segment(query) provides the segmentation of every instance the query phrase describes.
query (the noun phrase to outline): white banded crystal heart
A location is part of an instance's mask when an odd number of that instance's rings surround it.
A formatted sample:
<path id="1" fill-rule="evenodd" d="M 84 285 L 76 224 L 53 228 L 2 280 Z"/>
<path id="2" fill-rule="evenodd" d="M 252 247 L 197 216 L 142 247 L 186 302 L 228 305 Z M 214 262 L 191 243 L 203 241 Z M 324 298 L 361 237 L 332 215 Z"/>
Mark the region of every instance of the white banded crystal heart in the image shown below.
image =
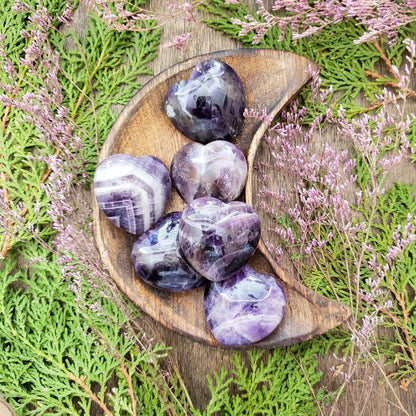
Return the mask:
<path id="1" fill-rule="evenodd" d="M 124 229 L 131 234 L 140 234 L 149 229 L 159 220 L 164 211 L 171 192 L 171 183 L 169 171 L 162 161 L 153 156 L 147 156 L 136 157 L 125 154 L 115 154 L 108 157 L 98 165 L 94 178 L 94 191 L 99 207 L 113 224 Z"/>

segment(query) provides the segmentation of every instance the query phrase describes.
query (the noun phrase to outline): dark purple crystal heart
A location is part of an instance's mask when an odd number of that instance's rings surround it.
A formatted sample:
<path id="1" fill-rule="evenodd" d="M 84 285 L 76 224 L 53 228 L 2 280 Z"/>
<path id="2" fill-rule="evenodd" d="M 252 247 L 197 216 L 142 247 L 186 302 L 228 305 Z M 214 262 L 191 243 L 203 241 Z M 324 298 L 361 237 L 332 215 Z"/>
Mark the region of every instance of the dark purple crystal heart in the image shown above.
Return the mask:
<path id="1" fill-rule="evenodd" d="M 202 197 L 211 196 L 226 202 L 234 200 L 240 195 L 245 185 L 247 174 L 247 162 L 242 152 L 233 144 L 222 140 L 218 140 L 204 145 L 193 142 L 187 144 L 180 149 L 175 155 L 172 162 L 171 171 L 172 180 L 174 185 L 183 199 L 188 203 L 195 199 Z"/>
<path id="2" fill-rule="evenodd" d="M 208 60 L 196 65 L 188 80 L 184 80 L 171 86 L 166 95 L 165 106 L 166 113 L 173 124 L 180 132 L 189 138 L 198 142 L 206 143 L 216 140 L 230 140 L 236 136 L 242 128 L 243 120 L 243 114 L 246 104 L 243 86 L 239 77 L 229 65 L 217 60 Z"/>
<path id="3" fill-rule="evenodd" d="M 256 273 L 250 266 L 244 266 L 227 280 L 219 282 L 211 282 L 205 291 L 204 308 L 207 324 L 214 337 L 223 345 L 235 347 L 259 341 L 269 335 L 279 324 L 284 316 L 286 297 L 283 289 L 274 277 L 268 275 Z"/>
<path id="4" fill-rule="evenodd" d="M 260 219 L 251 206 L 242 202 L 234 201 L 227 204 L 210 196 L 193 200 L 185 209 L 182 215 L 178 237 L 180 246 L 186 258 L 195 270 L 211 281 L 218 281 L 226 279 L 247 263 L 250 258 L 254 253 L 260 238 Z"/>
<path id="5" fill-rule="evenodd" d="M 151 156 L 136 157 L 125 154 L 117 154 L 109 156 L 97 166 L 94 178 L 94 191 L 99 207 L 113 224 L 124 229 L 131 234 L 140 234 L 149 229 L 156 223 L 163 213 L 171 192 L 171 182 L 168 168 L 158 158 Z"/>
<path id="6" fill-rule="evenodd" d="M 200 275 L 188 264 L 180 251 L 178 240 L 179 223 L 182 213 L 180 212 L 171 212 L 160 219 L 154 228 L 142 234 L 136 241 L 133 246 L 132 253 L 132 260 L 135 269 L 141 278 L 149 284 L 159 289 L 175 292 L 179 292 L 200 286 L 207 281 Z"/>

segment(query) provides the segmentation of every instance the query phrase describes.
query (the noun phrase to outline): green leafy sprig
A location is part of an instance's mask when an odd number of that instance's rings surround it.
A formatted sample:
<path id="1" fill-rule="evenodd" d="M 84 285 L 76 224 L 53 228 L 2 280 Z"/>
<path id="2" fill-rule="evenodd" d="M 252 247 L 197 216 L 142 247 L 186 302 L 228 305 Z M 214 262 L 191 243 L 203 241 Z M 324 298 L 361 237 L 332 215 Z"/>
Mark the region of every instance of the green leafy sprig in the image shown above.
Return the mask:
<path id="1" fill-rule="evenodd" d="M 40 255 L 49 262 L 35 262 L 25 270 L 20 268 L 14 255 L 7 256 L 0 273 L 0 311 L 2 318 L 0 325 L 0 390 L 5 398 L 15 407 L 18 415 L 37 415 L 50 413 L 66 415 L 92 414 L 98 407 L 105 415 L 164 414 L 169 405 L 174 415 L 178 408 L 181 413 L 183 408 L 171 397 L 181 394 L 172 377 L 166 380 L 161 375 L 160 361 L 166 354 L 165 348 L 159 344 L 139 350 L 133 339 L 120 334 L 120 328 L 127 323 L 127 318 L 111 299 L 104 298 L 97 293 L 91 293 L 91 300 L 101 305 L 101 314 L 93 310 L 81 314 L 73 292 L 68 291 L 67 283 L 60 279 L 60 269 L 48 251 L 33 245 L 25 250 L 25 256 L 32 257 Z M 109 318 L 118 325 L 107 322 Z"/>
<path id="2" fill-rule="evenodd" d="M 95 168 L 99 149 L 116 117 L 113 106 L 126 104 L 140 86 L 137 80 L 140 75 L 151 75 L 147 64 L 155 57 L 160 35 L 158 30 L 135 33 L 108 31 L 104 23 L 92 15 L 88 26 L 83 36 L 77 35 L 73 31 L 64 33 L 60 30 L 51 28 L 48 34 L 49 47 L 60 54 L 59 78 L 64 98 L 62 105 L 68 110 L 69 122 L 74 124 L 74 133 L 82 139 L 83 149 L 78 157 L 87 161 L 87 172 L 91 176 Z M 32 122 L 25 122 L 25 115 L 22 109 L 5 106 L 0 115 L 3 121 L 0 137 L 0 164 L 2 168 L 0 183 L 3 193 L 3 201 L 9 210 L 9 217 L 16 216 L 20 221 L 9 221 L 6 234 L 0 238 L 3 258 L 16 241 L 26 242 L 30 237 L 25 231 L 25 226 L 18 227 L 16 223 L 21 222 L 36 225 L 42 238 L 46 238 L 50 232 L 47 226 L 50 221 L 45 213 L 49 201 L 42 189 L 52 169 L 44 163 L 49 156 L 61 152 L 38 139 L 38 131 Z M 37 73 L 32 75 L 27 66 L 21 66 L 20 61 L 28 44 L 23 42 L 17 49 L 14 45 L 14 39 L 20 37 L 19 32 L 24 29 L 26 23 L 19 14 L 7 9 L 3 15 L 3 19 L 9 19 L 8 24 L 15 19 L 12 32 L 5 39 L 4 49 L 7 54 L 8 61 L 14 68 L 15 81 L 4 71 L 0 73 L 0 81 L 8 85 L 16 81 L 15 88 L 16 92 L 8 98 L 19 101 L 30 91 L 36 92 L 45 87 L 44 82 Z M 151 28 L 154 23 L 150 21 L 146 23 Z M 29 5 L 35 8 L 36 0 Z M 67 2 L 61 2 L 60 10 Z M 57 2 L 52 2 L 54 6 L 53 11 L 57 6 Z"/>

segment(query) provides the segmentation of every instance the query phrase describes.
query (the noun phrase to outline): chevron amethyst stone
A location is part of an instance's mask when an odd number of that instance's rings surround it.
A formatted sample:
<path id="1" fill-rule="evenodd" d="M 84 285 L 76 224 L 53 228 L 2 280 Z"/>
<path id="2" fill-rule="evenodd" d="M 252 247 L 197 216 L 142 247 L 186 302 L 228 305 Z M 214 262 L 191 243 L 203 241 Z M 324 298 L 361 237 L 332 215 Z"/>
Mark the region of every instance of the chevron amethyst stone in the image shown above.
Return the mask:
<path id="1" fill-rule="evenodd" d="M 260 238 L 260 219 L 251 206 L 242 202 L 234 201 L 227 204 L 217 199 L 209 197 L 194 199 L 185 209 L 182 215 L 178 237 L 180 246 L 186 258 L 193 268 L 206 278 L 212 281 L 220 281 L 226 279 L 247 263 L 254 252 Z"/>
<path id="2" fill-rule="evenodd" d="M 243 86 L 240 79 L 236 73 L 228 64 L 215 60 L 208 60 L 196 65 L 188 80 L 184 80 L 171 86 L 167 93 L 165 101 L 165 108 L 167 115 L 175 127 L 183 134 L 189 138 L 198 142 L 207 143 L 216 140 L 230 140 L 238 134 L 243 124 L 243 114 L 246 104 Z"/>
<path id="3" fill-rule="evenodd" d="M 178 240 L 179 223 L 182 213 L 180 212 L 171 212 L 160 219 L 154 228 L 143 233 L 134 244 L 131 257 L 136 271 L 143 280 L 156 288 L 173 292 L 179 292 L 200 286 L 207 281 L 194 270 L 191 267 L 186 261 L 180 251 Z"/>
<path id="4" fill-rule="evenodd" d="M 256 272 L 248 266 L 244 266 L 227 280 L 219 282 L 211 282 L 206 288 L 204 300 L 204 308 L 207 324 L 215 339 L 224 345 L 234 347 L 257 342 L 269 335 L 280 323 L 284 315 L 286 300 L 285 292 L 274 277 Z"/>
<path id="5" fill-rule="evenodd" d="M 168 168 L 158 158 L 151 156 L 136 157 L 125 154 L 115 154 L 108 157 L 98 165 L 94 178 L 94 191 L 99 207 L 113 224 L 124 229 L 130 234 L 140 234 L 151 228 L 162 215 L 170 195 L 171 189 L 171 182 Z"/>
<path id="6" fill-rule="evenodd" d="M 197 198 L 208 196 L 212 196 L 225 202 L 229 202 L 237 198 L 243 190 L 247 175 L 247 163 L 243 153 L 234 144 L 221 140 L 217 140 L 205 145 L 194 142 L 189 143 L 182 147 L 175 155 L 172 162 L 171 171 L 172 180 L 174 185 L 183 199 L 188 203 Z"/>

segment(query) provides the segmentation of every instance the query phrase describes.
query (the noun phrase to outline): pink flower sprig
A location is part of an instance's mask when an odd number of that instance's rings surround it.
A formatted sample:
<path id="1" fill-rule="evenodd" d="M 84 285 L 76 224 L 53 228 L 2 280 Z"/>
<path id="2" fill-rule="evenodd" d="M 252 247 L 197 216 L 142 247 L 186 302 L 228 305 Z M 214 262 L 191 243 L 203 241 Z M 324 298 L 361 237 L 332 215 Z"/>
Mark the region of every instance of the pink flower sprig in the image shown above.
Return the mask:
<path id="1" fill-rule="evenodd" d="M 173 48 L 180 52 L 182 59 L 186 56 L 188 48 L 191 43 L 196 37 L 201 27 L 202 21 L 197 16 L 197 7 L 206 1 L 204 0 L 166 0 L 166 12 L 155 11 L 137 6 L 126 0 L 87 0 L 87 4 L 107 25 L 109 29 L 121 32 L 128 31 L 139 32 L 153 30 L 162 27 L 176 19 L 180 19 L 188 23 L 198 23 L 191 26 L 192 30 L 188 31 L 176 36 L 171 40 L 162 44 L 162 49 L 166 49 Z"/>
<path id="2" fill-rule="evenodd" d="M 335 151 L 329 143 L 325 143 L 319 153 L 311 153 L 310 148 L 314 135 L 318 133 L 326 116 L 318 115 L 306 130 L 303 125 L 309 111 L 304 107 L 299 108 L 295 101 L 289 109 L 282 112 L 281 119 L 268 129 L 264 139 L 268 146 L 271 156 L 269 164 L 261 161 L 259 167 L 266 179 L 260 191 L 261 207 L 276 219 L 280 219 L 283 212 L 292 225 L 287 228 L 277 223 L 272 231 L 284 238 L 281 246 L 269 244 L 269 249 L 282 256 L 285 247 L 297 247 L 301 256 L 311 256 L 313 251 L 323 249 L 334 236 L 333 231 L 321 236 L 317 231 L 323 227 L 332 225 L 335 217 L 340 222 L 347 224 L 351 223 L 352 213 L 347 197 L 349 190 L 356 180 L 356 176 L 354 172 L 355 162 L 346 151 Z M 269 189 L 267 178 L 270 174 L 281 176 L 284 183 L 292 183 L 289 188 Z M 321 82 L 315 73 L 312 88 L 318 99 L 324 100 L 330 91 L 320 91 L 314 84 Z"/>
<path id="3" fill-rule="evenodd" d="M 173 48 L 177 49 L 178 50 L 186 50 L 189 44 L 192 39 L 192 33 L 188 32 L 177 36 L 173 38 L 173 40 L 169 42 L 167 42 L 162 45 L 162 49 Z"/>
<path id="4" fill-rule="evenodd" d="M 320 33 L 328 24 L 335 24 L 348 19 L 354 19 L 358 25 L 363 25 L 368 29 L 361 37 L 355 40 L 356 43 L 375 41 L 381 37 L 386 37 L 392 43 L 396 41 L 398 30 L 416 21 L 416 0 L 405 0 L 401 1 L 391 0 L 333 0 L 329 1 L 323 0 L 317 0 L 312 3 L 306 0 L 274 0 L 271 11 L 267 10 L 262 0 L 255 0 L 258 6 L 257 17 L 250 15 L 245 16 L 245 20 L 232 18 L 233 23 L 242 27 L 238 35 L 243 36 L 250 32 L 254 33 L 253 44 L 258 44 L 267 32 L 273 27 L 278 27 L 281 32 L 280 40 L 282 41 L 290 28 L 294 40 Z"/>
<path id="5" fill-rule="evenodd" d="M 10 80 L 9 84 L 2 83 L 0 86 L 5 93 L 0 95 L 0 101 L 4 106 L 17 109 L 23 113 L 22 120 L 35 126 L 39 134 L 39 138 L 52 147 L 68 154 L 68 141 L 73 140 L 73 148 L 79 146 L 80 138 L 73 138 L 74 123 L 68 118 L 68 110 L 63 104 L 64 99 L 61 85 L 58 76 L 60 70 L 59 53 L 53 50 L 48 39 L 49 30 L 54 29 L 52 19 L 47 9 L 39 3 L 35 9 L 28 4 L 17 1 L 13 9 L 16 13 L 29 13 L 28 19 L 30 28 L 21 32 L 21 36 L 28 39 L 28 45 L 20 62 L 32 79 L 37 81 L 39 86 L 31 85 L 28 77 L 23 77 L 4 53 L 0 56 L 4 63 L 3 69 L 8 75 Z M 70 1 L 63 13 L 56 18 L 60 21 L 69 21 L 73 5 Z M 20 95 L 19 83 L 27 87 L 24 92 Z"/>
<path id="6" fill-rule="evenodd" d="M 168 22 L 177 17 L 181 17 L 185 22 L 192 22 L 196 21 L 196 8 L 205 0 L 191 0 L 187 1 L 175 0 L 167 0 L 166 2 L 169 13 L 161 13 L 140 7 L 133 4 L 127 0 L 87 0 L 87 4 L 103 21 L 107 23 L 109 29 L 120 31 L 145 31 L 164 26 Z M 155 24 L 148 25 L 151 20 Z"/>
<path id="7" fill-rule="evenodd" d="M 87 6 L 97 14 L 108 26 L 108 28 L 118 31 L 139 31 L 148 30 L 147 22 L 157 19 L 155 13 L 141 7 L 133 5 L 128 0 L 87 0 L 86 2 Z"/>
<path id="8" fill-rule="evenodd" d="M 21 68 L 15 67 L 7 55 L 4 46 L 0 48 L 0 59 L 3 65 L 3 69 L 8 77 L 8 82 L 1 82 L 0 87 L 3 92 L 0 96 L 0 101 L 5 107 L 2 124 L 3 135 L 7 134 L 9 115 L 12 109 L 16 109 L 16 116 L 20 116 L 20 122 L 27 123 L 35 127 L 37 134 L 36 139 L 48 145 L 50 149 L 55 149 L 55 154 L 71 161 L 75 170 L 84 163 L 79 158 L 80 138 L 73 136 L 75 126 L 68 116 L 68 110 L 63 104 L 64 97 L 58 77 L 59 69 L 59 54 L 51 49 L 48 38 L 49 30 L 56 30 L 53 22 L 58 21 L 64 22 L 71 19 L 73 3 L 69 1 L 62 14 L 53 19 L 46 8 L 39 2 L 33 7 L 29 4 L 17 1 L 13 8 L 14 12 L 28 14 L 28 28 L 21 32 L 21 36 L 27 39 L 27 46 L 19 63 Z M 9 249 L 13 232 L 13 220 L 11 216 L 6 223 L 6 234 L 1 251 L 1 256 L 5 257 Z M 3 192 L 4 202 L 10 207 L 11 203 L 6 185 L 9 179 L 2 172 Z M 50 164 L 39 182 L 44 184 L 52 170 Z M 29 209 L 27 205 L 22 208 L 20 215 L 24 217 Z M 47 162 L 45 155 L 37 155 L 38 160 Z M 13 201 L 14 206 L 20 201 Z"/>
<path id="9" fill-rule="evenodd" d="M 19 230 L 28 232 L 55 255 L 62 271 L 63 278 L 71 282 L 71 286 L 77 294 L 81 287 L 81 279 L 87 275 L 90 280 L 90 287 L 97 287 L 97 283 L 108 277 L 96 252 L 91 229 L 92 223 L 87 219 L 92 215 L 85 199 L 73 201 L 75 196 L 83 193 L 82 187 L 86 182 L 87 176 L 86 167 L 87 161 L 83 159 L 84 149 L 82 140 L 74 133 L 77 127 L 64 104 L 63 89 L 59 79 L 60 68 L 59 53 L 54 51 L 48 40 L 48 32 L 53 29 L 52 17 L 46 8 L 38 3 L 35 9 L 27 4 L 17 2 L 14 8 L 15 12 L 28 14 L 29 28 L 22 33 L 23 37 L 28 38 L 28 45 L 20 62 L 28 70 L 24 79 L 7 57 L 3 56 L 11 83 L 17 80 L 26 88 L 15 90 L 8 88 L 13 95 L 7 94 L 0 95 L 0 102 L 9 107 L 16 109 L 21 116 L 21 122 L 28 123 L 34 126 L 37 134 L 36 140 L 47 144 L 49 148 L 56 151 L 52 154 L 36 154 L 28 157 L 44 162 L 47 168 L 40 181 L 39 185 L 50 201 L 47 210 L 53 230 L 57 232 L 56 238 L 50 243 L 41 239 L 38 231 L 25 221 L 25 216 L 29 208 L 17 202 L 18 211 L 12 210 L 7 200 L 7 190 L 1 191 L 3 208 L 0 219 L 9 234 L 18 234 Z M 56 17 L 60 21 L 68 21 L 73 3 L 68 3 L 62 15 Z M 3 254 L 6 254 L 8 247 L 3 247 Z M 76 216 L 78 220 L 68 221 Z M 77 221 L 80 227 L 74 226 Z M 77 298 L 81 299 L 79 292 Z"/>
<path id="10" fill-rule="evenodd" d="M 406 99 L 410 97 L 416 97 L 416 92 L 410 88 L 410 81 L 414 68 L 414 59 L 416 54 L 415 43 L 412 39 L 406 39 L 402 42 L 406 45 L 406 51 L 404 69 L 403 73 L 401 74 L 396 66 L 392 64 L 392 63 L 385 54 L 378 42 L 374 42 L 373 44 L 379 53 L 381 58 L 386 65 L 393 79 L 394 80 L 386 80 L 383 76 L 376 72 L 366 70 L 365 74 L 370 77 L 383 82 L 386 89 L 392 90 L 398 92 L 390 100 L 388 103 Z M 361 112 L 367 112 L 375 110 L 386 104 L 385 100 L 381 99 L 380 102 L 362 110 Z"/>
<path id="11" fill-rule="evenodd" d="M 352 349 L 351 359 L 343 363 L 345 369 L 334 373 L 343 376 L 342 392 L 359 371 L 361 358 L 371 362 L 389 384 L 383 368 L 375 358 L 379 325 L 394 326 L 399 329 L 398 342 L 402 347 L 405 365 L 416 369 L 416 353 L 410 327 L 411 323 L 407 290 L 412 284 L 400 288 L 394 283 L 403 278 L 400 264 L 416 241 L 416 220 L 414 212 L 409 212 L 406 218 L 386 236 L 391 239 L 387 246 L 381 246 L 376 233 L 384 226 L 380 222 L 380 206 L 387 191 L 391 171 L 415 153 L 415 147 L 409 142 L 408 133 L 415 116 L 408 108 L 409 88 L 414 76 L 415 45 L 413 41 L 406 40 L 406 60 L 401 71 L 392 66 L 396 80 L 394 92 L 385 88 L 378 98 L 381 105 L 351 120 L 341 107 L 336 116 L 327 111 L 310 120 L 307 109 L 295 102 L 269 127 L 263 139 L 271 156 L 258 162 L 261 182 L 259 195 L 260 207 L 271 217 L 267 223 L 270 238 L 265 244 L 277 261 L 289 263 L 301 274 L 327 280 L 326 288 L 332 288 L 334 296 L 349 304 L 354 313 L 348 324 Z M 321 108 L 331 90 L 321 91 L 318 74 L 312 74 L 311 97 Z M 327 132 L 335 139 L 317 147 L 313 139 Z M 249 116 L 261 116 L 253 111 L 246 111 Z M 403 408 L 398 397 L 396 402 Z"/>

